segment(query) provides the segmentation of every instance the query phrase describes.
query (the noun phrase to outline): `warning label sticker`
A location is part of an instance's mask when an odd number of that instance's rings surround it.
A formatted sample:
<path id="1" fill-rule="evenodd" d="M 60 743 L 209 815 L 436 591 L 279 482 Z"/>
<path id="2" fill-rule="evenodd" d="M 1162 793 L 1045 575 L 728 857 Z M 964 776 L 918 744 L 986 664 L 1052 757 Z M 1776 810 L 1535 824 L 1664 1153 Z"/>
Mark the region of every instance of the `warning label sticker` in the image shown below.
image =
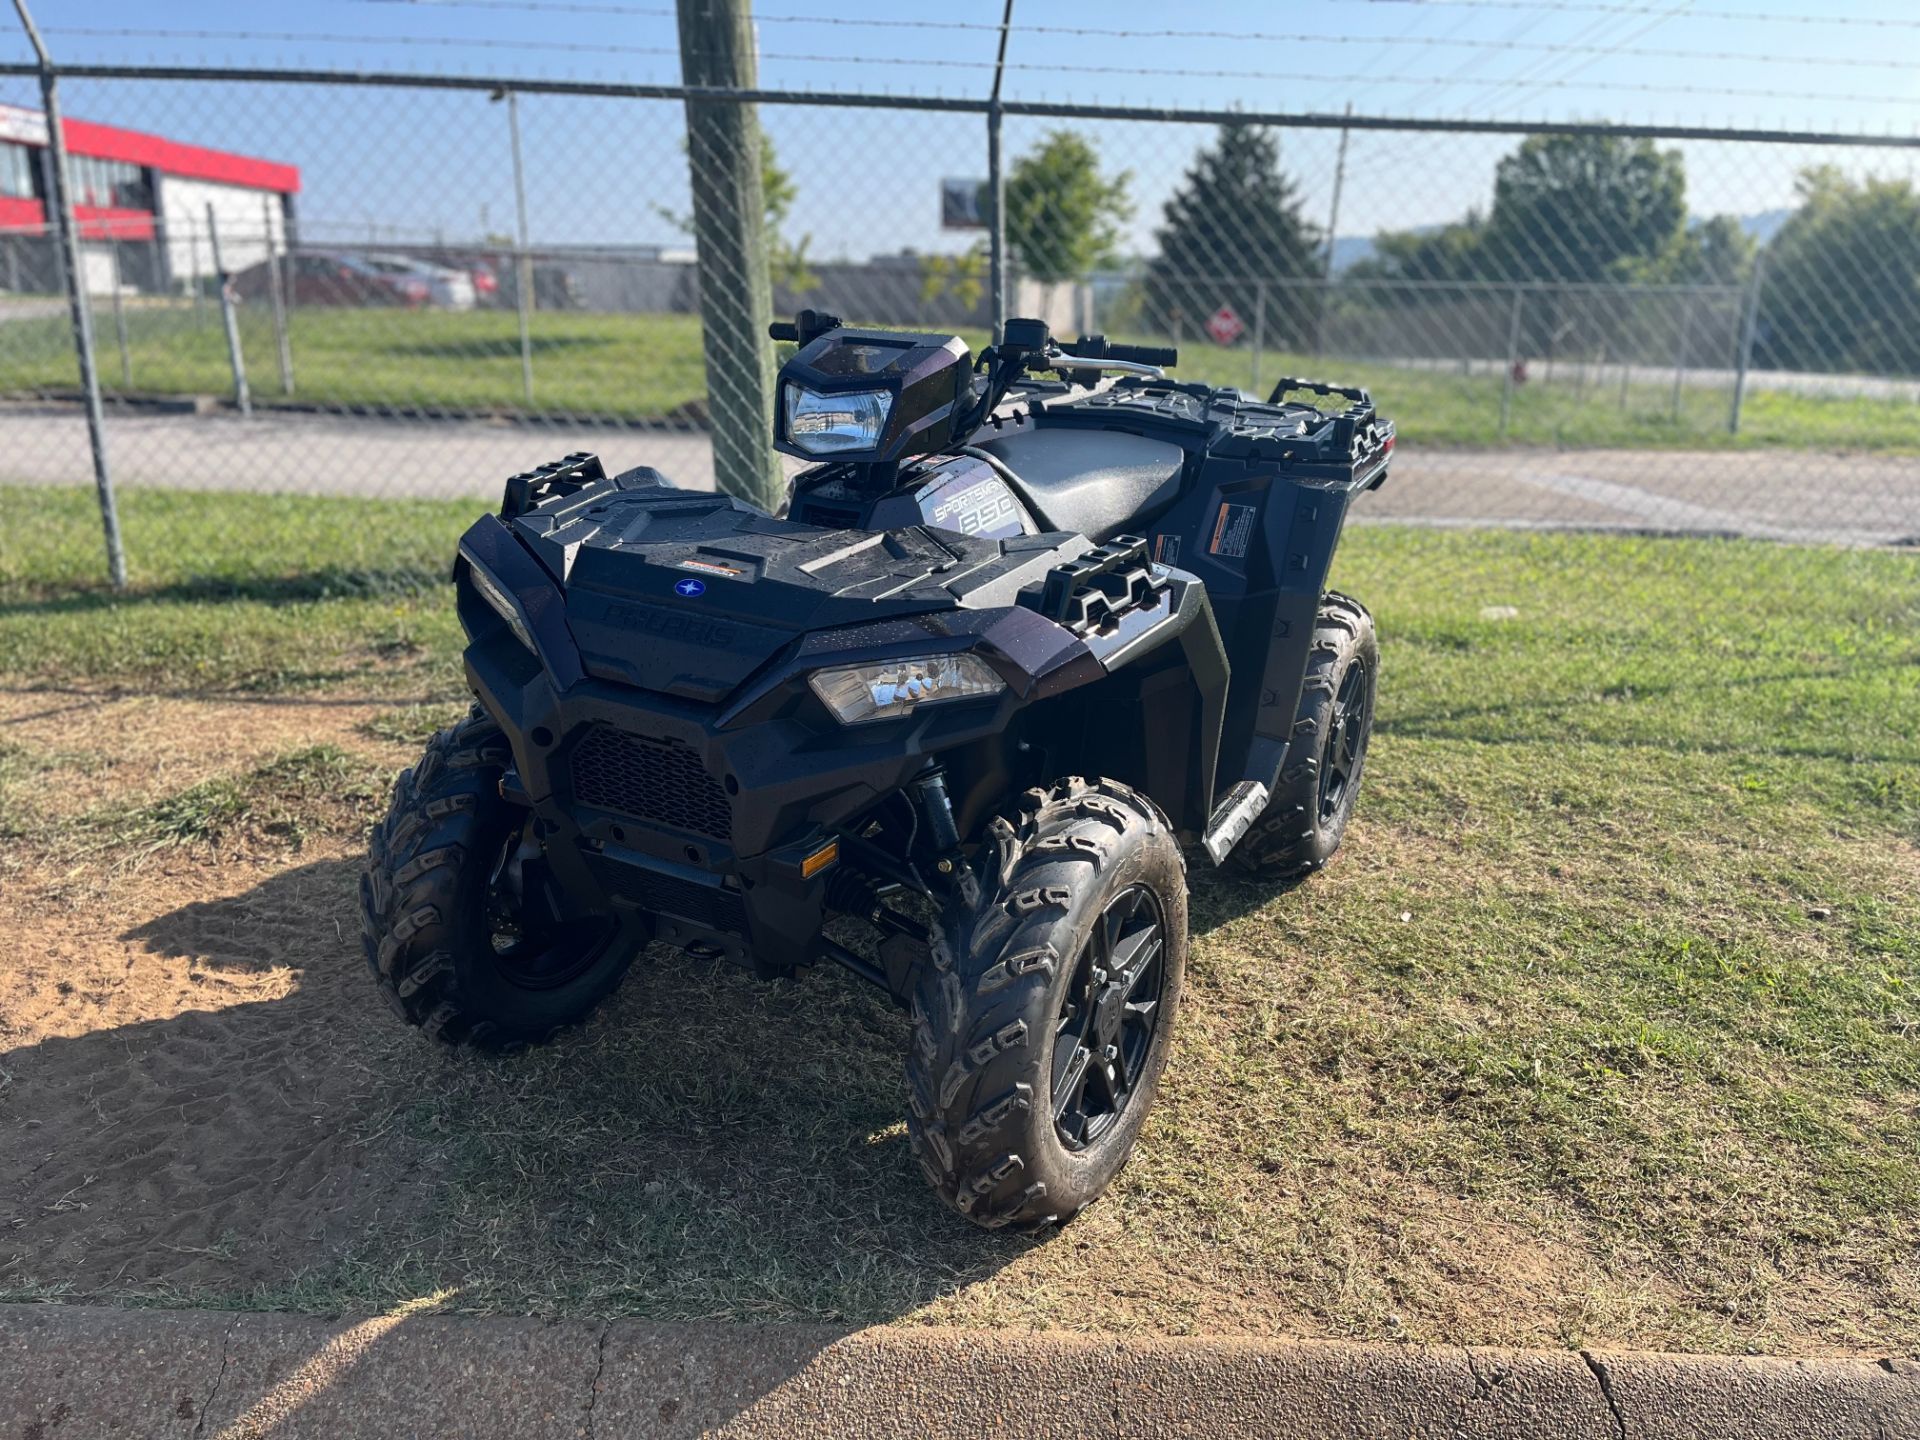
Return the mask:
<path id="1" fill-rule="evenodd" d="M 730 578 L 737 578 L 745 573 L 744 568 L 720 562 L 690 558 L 678 562 L 678 568 L 693 570 L 703 573 L 724 576 Z"/>
<path id="2" fill-rule="evenodd" d="M 1256 506 L 1223 503 L 1219 510 L 1208 547 L 1211 554 L 1229 558 L 1243 558 L 1247 552 L 1253 531 L 1256 512 Z"/>
<path id="3" fill-rule="evenodd" d="M 1156 534 L 1154 541 L 1154 561 L 1164 565 L 1177 565 L 1181 549 L 1181 536 L 1173 533 Z"/>

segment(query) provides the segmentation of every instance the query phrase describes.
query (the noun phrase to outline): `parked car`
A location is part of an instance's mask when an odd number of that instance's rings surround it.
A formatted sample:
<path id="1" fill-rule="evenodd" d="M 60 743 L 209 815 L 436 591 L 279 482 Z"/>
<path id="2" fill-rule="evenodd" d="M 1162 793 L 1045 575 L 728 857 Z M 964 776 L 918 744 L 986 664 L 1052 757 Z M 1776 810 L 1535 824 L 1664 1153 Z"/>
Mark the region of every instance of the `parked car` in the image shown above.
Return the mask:
<path id="1" fill-rule="evenodd" d="M 476 302 L 483 305 L 497 305 L 501 282 L 493 261 L 486 259 L 476 259 L 470 265 L 469 272 L 476 295 Z"/>
<path id="2" fill-rule="evenodd" d="M 289 303 L 298 306 L 393 307 L 471 309 L 475 303 L 475 285 L 468 274 L 400 255 L 328 251 L 301 251 L 283 259 L 282 275 Z M 269 292 L 269 275 L 264 261 L 234 274 L 235 293 L 243 300 L 265 299 Z"/>
<path id="3" fill-rule="evenodd" d="M 426 303 L 439 308 L 470 310 L 475 306 L 475 288 L 471 275 L 467 271 L 432 263 L 409 255 L 384 253 L 363 255 L 364 262 L 381 273 L 392 275 L 403 285 L 418 281 L 427 287 Z"/>
<path id="4" fill-rule="evenodd" d="M 281 258 L 282 278 L 288 302 L 296 306 L 349 307 L 397 306 L 416 307 L 429 303 L 432 286 L 423 278 L 399 273 L 371 264 L 366 257 L 346 252 L 303 251 Z M 259 300 L 268 297 L 270 282 L 267 264 L 263 261 L 236 273 L 232 282 L 236 295 L 243 300 Z"/>

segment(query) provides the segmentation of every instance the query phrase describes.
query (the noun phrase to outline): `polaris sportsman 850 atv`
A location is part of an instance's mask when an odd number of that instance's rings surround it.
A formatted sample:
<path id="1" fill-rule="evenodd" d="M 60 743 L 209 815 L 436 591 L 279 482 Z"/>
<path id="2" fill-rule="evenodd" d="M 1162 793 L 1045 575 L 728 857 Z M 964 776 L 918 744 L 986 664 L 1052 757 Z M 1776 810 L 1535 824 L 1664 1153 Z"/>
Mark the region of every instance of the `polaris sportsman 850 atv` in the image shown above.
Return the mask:
<path id="1" fill-rule="evenodd" d="M 1101 1194 L 1127 1159 L 1164 1069 L 1189 946 L 1185 841 L 1258 876 L 1293 877 L 1328 861 L 1352 813 L 1373 718 L 1378 648 L 1368 612 L 1322 585 L 1351 500 L 1385 480 L 1394 435 L 1364 391 L 1284 380 L 1268 400 L 1162 378 L 1175 353 L 1082 337 L 1066 352 L 1037 320 L 1014 320 L 976 362 L 958 337 L 844 328 L 836 318 L 805 312 L 773 333 L 800 346 L 779 372 L 776 445 L 815 464 L 796 478 L 784 517 L 579 454 L 507 481 L 503 507 L 465 532 L 454 570 L 473 714 L 431 741 L 374 833 L 362 890 L 366 957 L 392 1006 L 440 1040 L 502 1048 L 538 1041 L 591 1011 L 649 940 L 729 959 L 776 978 L 828 959 L 885 988 L 911 1013 L 909 1134 L 923 1170 L 946 1201 L 984 1227 L 1062 1222 Z"/>

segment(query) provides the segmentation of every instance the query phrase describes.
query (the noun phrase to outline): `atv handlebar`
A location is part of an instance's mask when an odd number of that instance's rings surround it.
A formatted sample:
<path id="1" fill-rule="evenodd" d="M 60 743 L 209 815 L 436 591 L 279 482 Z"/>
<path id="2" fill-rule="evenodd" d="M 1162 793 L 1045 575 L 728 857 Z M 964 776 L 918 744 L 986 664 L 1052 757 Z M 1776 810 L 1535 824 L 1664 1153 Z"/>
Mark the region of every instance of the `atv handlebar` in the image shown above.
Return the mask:
<path id="1" fill-rule="evenodd" d="M 1111 359 L 1156 366 L 1173 366 L 1178 364 L 1178 352 L 1176 348 L 1121 344 L 1109 344 L 1106 349 L 1106 356 Z"/>

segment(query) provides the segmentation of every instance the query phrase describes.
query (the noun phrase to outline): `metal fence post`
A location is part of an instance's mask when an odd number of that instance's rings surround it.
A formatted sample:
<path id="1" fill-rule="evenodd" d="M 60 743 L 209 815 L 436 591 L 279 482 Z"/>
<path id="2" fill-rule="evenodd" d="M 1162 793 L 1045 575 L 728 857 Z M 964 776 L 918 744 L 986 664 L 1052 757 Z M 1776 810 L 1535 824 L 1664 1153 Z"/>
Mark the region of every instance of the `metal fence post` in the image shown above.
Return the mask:
<path id="1" fill-rule="evenodd" d="M 1013 0 L 1006 0 L 1001 21 L 997 55 L 987 114 L 989 189 L 991 200 L 991 219 L 989 241 L 992 341 L 996 346 L 1003 339 L 1007 308 L 1007 285 L 1005 199 L 1005 179 L 1002 149 L 1003 112 L 1000 97 Z"/>
<path id="2" fill-rule="evenodd" d="M 132 388 L 128 332 L 122 295 L 121 258 L 118 237 L 110 237 L 109 242 L 113 275 L 112 304 L 119 352 L 123 391 Z"/>
<path id="3" fill-rule="evenodd" d="M 215 208 L 210 202 L 206 207 L 210 247 L 234 383 L 235 402 L 241 415 L 250 419 L 252 412 L 251 400 L 230 278 L 223 264 Z"/>
<path id="4" fill-rule="evenodd" d="M 1264 341 L 1267 282 L 1263 279 L 1256 282 L 1256 291 L 1253 332 L 1252 385 L 1256 394 L 1260 391 Z"/>
<path id="5" fill-rule="evenodd" d="M 196 227 L 189 222 L 187 227 L 188 235 L 190 281 L 190 293 L 193 319 L 196 326 L 202 323 L 203 290 L 199 251 L 199 239 Z"/>
<path id="6" fill-rule="evenodd" d="M 276 341 L 279 372 L 283 394 L 289 396 L 294 393 L 295 385 L 283 280 L 279 252 L 275 246 L 272 206 L 274 202 L 270 196 L 263 196 L 262 201 L 269 296 Z"/>
<path id="7" fill-rule="evenodd" d="M 1694 304 L 1694 296 L 1689 292 L 1682 306 L 1677 346 L 1671 408 L 1673 417 L 1677 422 L 1681 413 L 1682 388 L 1689 346 Z"/>
<path id="8" fill-rule="evenodd" d="M 1517 370 L 1520 360 L 1519 356 L 1525 293 L 1524 286 L 1515 286 L 1508 336 L 1506 364 L 1504 372 L 1499 421 L 1499 434 L 1504 437 L 1508 431 Z"/>
<path id="9" fill-rule="evenodd" d="M 1729 432 L 1735 436 L 1739 433 L 1744 397 L 1756 334 L 1764 264 L 1764 252 L 1755 255 L 1744 310 L 1735 378 L 1729 418 Z"/>
<path id="10" fill-rule="evenodd" d="M 64 127 L 60 111 L 56 70 L 24 0 L 14 0 L 17 13 L 37 58 L 50 155 L 53 192 L 50 218 L 58 232 L 58 248 L 65 274 L 70 317 L 85 399 L 91 453 L 107 554 L 110 582 L 115 589 L 124 589 L 127 582 L 125 555 L 107 452 L 103 409 L 90 310 L 86 295 L 78 230 L 73 207 Z"/>
<path id="11" fill-rule="evenodd" d="M 689 98 L 685 104 L 710 429 L 717 486 L 772 511 L 784 492 L 784 474 L 772 445 L 774 370 L 770 339 L 771 285 L 760 138 L 756 110 L 748 101 Z M 751 90 L 757 84 L 754 33 L 746 0 L 677 0 L 682 70 L 690 86 Z"/>

